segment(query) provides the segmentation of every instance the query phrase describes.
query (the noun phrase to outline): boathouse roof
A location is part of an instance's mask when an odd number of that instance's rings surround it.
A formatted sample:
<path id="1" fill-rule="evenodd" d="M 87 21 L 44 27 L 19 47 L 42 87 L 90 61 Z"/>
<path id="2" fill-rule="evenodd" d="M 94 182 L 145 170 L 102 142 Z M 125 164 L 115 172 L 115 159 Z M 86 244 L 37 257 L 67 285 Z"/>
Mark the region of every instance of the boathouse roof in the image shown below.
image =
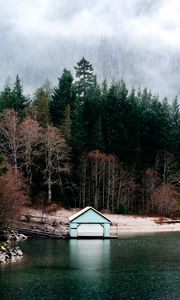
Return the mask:
<path id="1" fill-rule="evenodd" d="M 81 210 L 75 214 L 70 217 L 69 216 L 69 220 L 70 222 L 76 220 L 76 219 L 84 214 L 90 210 L 94 211 L 95 213 L 102 217 L 102 218 L 110 223 L 111 223 L 111 221 L 98 211 L 94 208 L 90 206 L 87 207 Z"/>

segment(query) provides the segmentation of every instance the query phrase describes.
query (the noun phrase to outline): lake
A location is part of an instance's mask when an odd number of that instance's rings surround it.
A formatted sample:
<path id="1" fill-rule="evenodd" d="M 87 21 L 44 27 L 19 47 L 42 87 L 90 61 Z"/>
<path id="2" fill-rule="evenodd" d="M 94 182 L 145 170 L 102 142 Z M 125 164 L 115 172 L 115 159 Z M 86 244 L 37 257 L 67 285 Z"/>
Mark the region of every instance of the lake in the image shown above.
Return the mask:
<path id="1" fill-rule="evenodd" d="M 39 239 L 29 239 L 19 244 L 25 254 L 21 261 L 0 266 L 0 300 L 16 299 L 20 300 L 59 299 L 96 299 L 100 300 L 111 299 L 129 299 L 176 300 L 180 299 L 180 233 L 162 233 L 160 234 L 129 236 L 123 236 L 118 239 L 108 240 L 61 240 Z"/>

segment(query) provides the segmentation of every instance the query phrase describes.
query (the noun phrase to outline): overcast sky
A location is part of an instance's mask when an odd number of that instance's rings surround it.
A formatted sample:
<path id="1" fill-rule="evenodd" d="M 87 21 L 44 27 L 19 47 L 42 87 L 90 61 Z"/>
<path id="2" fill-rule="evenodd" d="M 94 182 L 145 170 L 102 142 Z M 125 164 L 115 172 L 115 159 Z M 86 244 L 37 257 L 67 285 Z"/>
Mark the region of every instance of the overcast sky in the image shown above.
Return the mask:
<path id="1" fill-rule="evenodd" d="M 13 80 L 17 72 L 21 78 L 26 92 L 30 92 L 41 85 L 47 78 L 55 85 L 64 67 L 72 70 L 77 61 L 83 56 L 91 61 L 100 81 L 106 77 L 109 81 L 123 78 L 129 86 L 140 87 L 147 87 L 156 93 L 160 93 L 162 97 L 167 96 L 171 99 L 180 94 L 180 0 L 174 0 L 0 0 L 0 87 L 3 87 L 8 76 Z"/>

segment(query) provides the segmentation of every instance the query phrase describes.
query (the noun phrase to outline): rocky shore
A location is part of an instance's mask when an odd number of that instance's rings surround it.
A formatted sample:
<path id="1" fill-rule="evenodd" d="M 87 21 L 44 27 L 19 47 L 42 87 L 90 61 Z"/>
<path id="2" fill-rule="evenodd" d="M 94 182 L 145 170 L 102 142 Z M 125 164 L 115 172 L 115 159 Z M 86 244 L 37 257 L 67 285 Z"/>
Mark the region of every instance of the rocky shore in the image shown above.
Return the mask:
<path id="1" fill-rule="evenodd" d="M 26 240 L 27 238 L 28 237 L 23 234 L 20 234 L 16 232 L 10 232 L 7 236 L 7 241 L 8 243 L 12 241 L 17 241 Z"/>
<path id="2" fill-rule="evenodd" d="M 26 236 L 22 234 L 18 234 L 17 232 L 11 232 L 7 234 L 7 240 L 2 242 L 2 244 L 0 241 L 0 263 L 14 262 L 16 261 L 23 256 L 23 254 L 22 250 L 18 247 L 11 247 L 11 242 L 14 241 L 19 241 L 27 239 L 27 237 Z"/>
<path id="3" fill-rule="evenodd" d="M 4 263 L 17 261 L 16 260 L 16 259 L 22 257 L 23 255 L 23 254 L 22 250 L 18 247 L 13 248 L 1 246 L 0 249 L 0 263 Z"/>

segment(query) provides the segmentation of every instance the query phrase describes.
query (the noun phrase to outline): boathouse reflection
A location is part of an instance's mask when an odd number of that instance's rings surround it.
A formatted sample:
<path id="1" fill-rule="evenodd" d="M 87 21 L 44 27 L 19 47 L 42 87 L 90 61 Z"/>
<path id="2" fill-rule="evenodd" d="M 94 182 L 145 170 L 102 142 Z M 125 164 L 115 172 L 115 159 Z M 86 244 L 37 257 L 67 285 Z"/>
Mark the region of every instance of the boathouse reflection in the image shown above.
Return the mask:
<path id="1" fill-rule="evenodd" d="M 110 260 L 110 240 L 94 239 L 72 239 L 69 241 L 71 266 L 75 268 L 78 268 L 82 270 L 85 269 L 89 269 L 94 270 L 106 268 L 109 266 Z"/>

